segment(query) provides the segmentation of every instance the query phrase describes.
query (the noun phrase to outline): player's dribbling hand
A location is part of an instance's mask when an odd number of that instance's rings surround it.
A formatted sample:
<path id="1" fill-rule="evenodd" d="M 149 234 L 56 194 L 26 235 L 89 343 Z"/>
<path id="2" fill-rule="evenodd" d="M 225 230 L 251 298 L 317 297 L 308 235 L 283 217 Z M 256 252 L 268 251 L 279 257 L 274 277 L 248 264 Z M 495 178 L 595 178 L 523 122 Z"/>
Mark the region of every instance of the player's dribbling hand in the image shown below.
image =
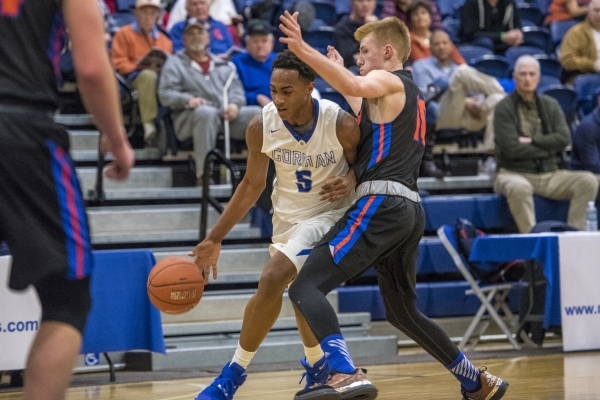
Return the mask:
<path id="1" fill-rule="evenodd" d="M 134 165 L 135 161 L 135 157 L 134 152 L 129 142 L 125 137 L 117 143 L 111 143 L 108 145 L 108 149 L 104 148 L 102 149 L 103 151 L 108 150 L 114 155 L 115 159 L 108 164 L 104 171 L 105 176 L 110 179 L 117 180 L 123 180 L 128 177 L 131 169 Z M 101 138 L 101 147 L 107 147 Z"/>
<path id="2" fill-rule="evenodd" d="M 355 174 L 349 174 L 345 176 L 332 176 L 328 178 L 322 186 L 319 193 L 320 197 L 320 200 L 333 202 L 344 198 L 350 194 L 354 188 L 356 184 L 355 180 L 351 179 Z"/>
<path id="3" fill-rule="evenodd" d="M 333 46 L 329 45 L 328 47 L 327 45 L 327 57 L 331 60 L 335 62 L 339 65 L 344 65 L 344 61 L 343 59 L 337 50 Z"/>
<path id="4" fill-rule="evenodd" d="M 208 283 L 208 278 L 212 270 L 213 279 L 217 279 L 217 262 L 221 249 L 221 243 L 216 243 L 208 239 L 206 239 L 198 244 L 189 255 L 190 256 L 194 257 L 194 262 L 203 272 L 205 279 L 205 284 Z"/>

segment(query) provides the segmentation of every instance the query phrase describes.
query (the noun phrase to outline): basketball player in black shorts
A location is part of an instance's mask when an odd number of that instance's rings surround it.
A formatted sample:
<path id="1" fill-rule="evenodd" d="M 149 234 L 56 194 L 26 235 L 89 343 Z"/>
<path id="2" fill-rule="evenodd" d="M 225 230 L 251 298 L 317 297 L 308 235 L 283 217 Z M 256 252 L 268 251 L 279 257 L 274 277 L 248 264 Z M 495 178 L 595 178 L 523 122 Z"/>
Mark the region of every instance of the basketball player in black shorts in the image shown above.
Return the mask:
<path id="1" fill-rule="evenodd" d="M 108 178 L 126 179 L 135 157 L 124 132 L 114 74 L 105 47 L 102 17 L 96 0 L 2 0 L 0 4 L 0 241 L 6 241 L 13 257 L 9 286 L 20 291 L 32 284 L 36 289 L 42 305 L 42 320 L 28 356 L 24 382 L 24 400 L 63 400 L 81 346 L 82 334 L 90 307 L 89 278 L 92 267 L 91 249 L 88 226 L 80 188 L 69 152 L 69 139 L 66 130 L 53 122 L 53 115 L 58 106 L 58 92 L 57 88 L 58 60 L 67 28 L 72 44 L 72 52 L 82 100 L 103 136 L 104 144 L 115 156 L 105 172 Z"/>
<path id="2" fill-rule="evenodd" d="M 315 247 L 289 290 L 289 297 L 305 318 L 325 352 L 332 374 L 327 384 L 306 389 L 297 393 L 295 399 L 334 399 L 336 394 L 342 399 L 375 399 L 378 391 L 366 378 L 365 372 L 353 365 L 334 310 L 325 297 L 330 291 L 375 265 L 388 321 L 416 342 L 441 363 L 460 381 L 463 398 L 482 400 L 500 399 L 508 388 L 508 382 L 475 368 L 438 325 L 419 312 L 416 306 L 416 262 L 418 245 L 424 231 L 425 219 L 417 188 L 417 178 L 424 148 L 425 128 L 425 103 L 409 72 L 402 69 L 410 51 L 409 31 L 399 19 L 392 17 L 363 25 L 354 34 L 360 45 L 358 64 L 361 76 L 355 76 L 344 68 L 340 54 L 330 46 L 327 58 L 306 44 L 302 39 L 296 13 L 292 16 L 287 10 L 281 18 L 282 42 L 337 90 L 345 96 L 358 118 L 361 134 L 355 171 L 357 178 L 357 201 Z"/>

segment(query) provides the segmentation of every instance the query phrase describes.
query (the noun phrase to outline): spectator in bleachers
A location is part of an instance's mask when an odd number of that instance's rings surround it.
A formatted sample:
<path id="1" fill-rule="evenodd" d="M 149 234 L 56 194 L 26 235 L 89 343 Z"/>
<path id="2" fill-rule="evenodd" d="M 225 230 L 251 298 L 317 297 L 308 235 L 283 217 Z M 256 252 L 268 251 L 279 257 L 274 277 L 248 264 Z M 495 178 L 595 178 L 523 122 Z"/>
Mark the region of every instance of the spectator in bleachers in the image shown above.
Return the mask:
<path id="1" fill-rule="evenodd" d="M 409 7 L 407 11 L 407 17 L 410 23 L 411 49 L 409 60 L 413 62 L 419 59 L 431 56 L 430 44 L 432 33 L 432 12 L 428 1 L 422 0 L 415 0 Z M 454 44 L 455 43 L 451 43 L 451 59 L 457 64 L 462 64 L 466 62 Z"/>
<path id="2" fill-rule="evenodd" d="M 211 55 L 207 50 L 209 36 L 204 23 L 194 19 L 187 19 L 183 32 L 184 49 L 169 58 L 165 64 L 159 84 L 158 93 L 161 104 L 173 110 L 174 126 L 178 140 L 183 141 L 191 137 L 193 138 L 198 184 L 202 184 L 203 166 L 206 154 L 216 146 L 217 133 L 224 131 L 224 120 L 229 121 L 231 139 L 243 140 L 245 130 L 251 118 L 262 110 L 257 106 L 246 106 L 246 99 L 242 84 L 236 74 L 228 90 L 228 105 L 223 104 L 223 92 L 226 82 L 234 71 L 225 61 Z"/>
<path id="3" fill-rule="evenodd" d="M 597 98 L 598 106 L 589 114 L 584 117 L 572 136 L 572 147 L 570 165 L 570 170 L 583 170 L 593 172 L 600 182 L 600 87 L 594 92 Z"/>
<path id="4" fill-rule="evenodd" d="M 496 158 L 500 168 L 494 183 L 494 191 L 506 197 L 510 210 L 520 233 L 528 233 L 536 224 L 536 220 L 533 199 L 534 194 L 557 200 L 570 200 L 567 224 L 585 230 L 585 223 L 587 203 L 596 199 L 599 182 L 592 173 L 585 171 L 571 171 L 557 168 L 557 153 L 562 152 L 570 143 L 570 131 L 561 108 L 556 100 L 548 96 L 536 92 L 540 77 L 540 64 L 533 56 L 523 55 L 516 61 L 513 74 L 516 90 L 499 103 L 495 108 L 494 126 L 496 146 Z"/>
<path id="5" fill-rule="evenodd" d="M 266 21 L 258 19 L 253 19 L 248 22 L 245 39 L 247 53 L 242 53 L 235 55 L 232 61 L 235 65 L 240 79 L 243 85 L 246 97 L 246 103 L 249 105 L 257 105 L 263 107 L 271 102 L 270 87 L 270 79 L 273 61 L 277 55 L 273 53 L 274 41 L 274 37 L 271 31 L 270 24 Z"/>
<path id="6" fill-rule="evenodd" d="M 209 15 L 211 0 L 186 0 L 186 9 L 188 18 L 195 18 L 205 24 L 205 27 L 208 31 L 210 35 L 209 49 L 212 54 L 219 56 L 223 55 L 235 44 L 232 36 L 225 24 L 213 18 Z M 173 43 L 174 51 L 178 51 L 184 48 L 183 35 L 186 24 L 186 20 L 175 23 L 169 32 Z"/>
<path id="7" fill-rule="evenodd" d="M 428 102 L 426 118 L 429 125 L 435 125 L 435 130 L 450 129 L 461 129 L 474 132 L 486 128 L 484 136 L 484 148 L 489 151 L 493 150 L 493 110 L 497 103 L 507 96 L 501 86 L 495 78 L 478 71 L 464 63 L 460 64 L 454 61 L 451 56 L 453 45 L 447 33 L 443 31 L 435 31 L 431 38 L 431 56 L 414 62 L 412 70 L 415 84 L 425 93 L 430 85 L 436 84 L 447 88 L 438 102 L 432 101 Z"/>
<path id="8" fill-rule="evenodd" d="M 232 25 L 236 19 L 243 19 L 242 15 L 239 15 L 232 0 L 213 0 L 210 5 L 209 12 L 210 17 L 227 25 Z M 187 6 L 187 0 L 176 0 L 170 13 L 166 28 L 169 32 L 173 27 L 174 25 L 186 19 L 188 15 Z"/>
<path id="9" fill-rule="evenodd" d="M 591 0 L 587 18 L 582 22 L 572 27 L 567 33 L 563 39 L 560 49 L 560 55 L 559 59 L 563 67 L 569 74 L 566 82 L 571 83 L 577 75 L 589 73 L 600 72 L 600 0 Z"/>
<path id="10" fill-rule="evenodd" d="M 407 15 L 408 9 L 413 0 L 384 0 L 383 9 L 382 8 L 381 19 L 390 16 L 395 16 L 405 23 L 406 25 L 410 27 L 410 22 Z M 432 19 L 431 28 L 432 30 L 443 29 L 441 16 L 435 1 L 429 0 L 428 1 L 431 11 Z"/>
<path id="11" fill-rule="evenodd" d="M 128 79 L 139 94 L 139 104 L 140 118 L 143 124 L 145 142 L 151 145 L 156 135 L 156 126 L 154 122 L 158 114 L 158 104 L 156 96 L 157 81 L 160 70 L 156 65 L 149 66 L 138 64 L 152 49 L 156 48 L 168 54 L 172 54 L 172 44 L 170 39 L 158 29 L 156 25 L 161 13 L 161 8 L 160 0 L 137 0 L 135 12 L 135 22 L 120 28 L 114 36 L 111 51 L 111 61 L 117 72 Z"/>
<path id="12" fill-rule="evenodd" d="M 523 41 L 522 27 L 519 12 L 514 0 L 466 0 L 460 10 L 461 20 L 461 26 L 460 33 L 463 42 L 486 47 L 493 49 L 496 53 L 501 54 L 509 47 L 520 45 Z"/>
<path id="13" fill-rule="evenodd" d="M 253 19 L 248 22 L 246 40 L 247 53 L 241 53 L 236 55 L 232 60 L 236 67 L 238 75 L 243 85 L 246 97 L 247 105 L 257 105 L 263 107 L 271 101 L 270 84 L 270 79 L 273 61 L 277 55 L 273 53 L 274 41 L 274 37 L 272 33 L 270 24 L 263 20 L 257 19 Z M 317 89 L 313 89 L 312 97 L 320 100 L 320 94 Z"/>
<path id="14" fill-rule="evenodd" d="M 583 19 L 586 17 L 590 0 L 553 0 L 549 7 L 548 14 L 545 19 L 545 24 L 549 24 L 554 22 L 575 19 Z"/>
<path id="15" fill-rule="evenodd" d="M 335 26 L 334 41 L 333 45 L 343 58 L 345 68 L 356 66 L 356 61 L 359 50 L 359 42 L 354 38 L 354 34 L 358 28 L 368 22 L 375 21 L 378 19 L 374 14 L 376 4 L 376 0 L 350 0 L 350 14 L 344 16 Z"/>

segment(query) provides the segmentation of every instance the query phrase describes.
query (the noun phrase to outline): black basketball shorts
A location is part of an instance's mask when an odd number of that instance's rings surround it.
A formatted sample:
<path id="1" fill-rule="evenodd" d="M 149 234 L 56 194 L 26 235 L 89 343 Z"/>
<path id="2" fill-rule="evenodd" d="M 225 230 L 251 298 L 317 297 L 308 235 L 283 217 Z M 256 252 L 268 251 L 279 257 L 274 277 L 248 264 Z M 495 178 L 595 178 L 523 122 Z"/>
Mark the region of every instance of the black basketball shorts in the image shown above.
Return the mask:
<path id="1" fill-rule="evenodd" d="M 357 276 L 373 265 L 377 268 L 378 278 L 382 293 L 390 291 L 411 292 L 415 295 L 416 275 L 416 262 L 419 242 L 423 234 L 425 223 L 424 212 L 421 204 L 399 196 L 379 195 L 369 195 L 360 198 L 325 236 L 320 243 L 328 243 L 333 260 L 350 278 Z"/>
<path id="2" fill-rule="evenodd" d="M 71 280 L 78 280 L 89 276 L 92 268 L 92 258 L 89 229 L 80 187 L 69 151 L 69 140 L 67 132 L 44 114 L 38 116 L 25 114 L 8 115 L 0 112 L 0 240 L 6 240 L 13 258 L 12 269 L 9 284 L 11 288 L 19 290 L 51 274 L 61 274 Z"/>

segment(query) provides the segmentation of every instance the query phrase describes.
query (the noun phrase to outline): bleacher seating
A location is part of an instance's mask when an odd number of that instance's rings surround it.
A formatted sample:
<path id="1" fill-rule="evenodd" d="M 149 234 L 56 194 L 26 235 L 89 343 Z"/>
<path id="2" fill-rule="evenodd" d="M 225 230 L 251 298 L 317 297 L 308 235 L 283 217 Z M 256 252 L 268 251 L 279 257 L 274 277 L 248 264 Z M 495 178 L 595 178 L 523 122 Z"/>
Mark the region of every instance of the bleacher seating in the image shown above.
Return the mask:
<path id="1" fill-rule="evenodd" d="M 328 26 L 321 26 L 315 30 L 311 30 L 303 33 L 304 40 L 311 46 L 323 54 L 327 54 L 327 46 L 333 44 L 333 37 L 335 28 Z"/>
<path id="2" fill-rule="evenodd" d="M 493 55 L 493 51 L 485 47 L 472 45 L 459 45 L 458 49 L 460 53 L 468 64 L 472 64 L 472 61 L 486 55 Z"/>
<path id="3" fill-rule="evenodd" d="M 581 116 L 587 115 L 589 113 L 595 108 L 597 104 L 596 100 L 593 96 L 593 94 L 598 87 L 600 87 L 600 73 L 593 74 L 586 74 L 577 76 L 574 81 L 574 88 L 577 93 L 578 106 Z"/>
<path id="4" fill-rule="evenodd" d="M 529 21 L 535 26 L 539 26 L 543 23 L 544 14 L 540 8 L 533 4 L 522 3 L 518 5 L 518 10 L 522 21 Z"/>
<path id="5" fill-rule="evenodd" d="M 523 45 L 537 47 L 541 49 L 545 52 L 550 51 L 551 45 L 551 38 L 549 30 L 546 28 L 538 26 L 524 26 L 522 30 L 524 38 Z"/>
<path id="6" fill-rule="evenodd" d="M 525 55 L 537 56 L 538 55 L 546 55 L 545 51 L 537 47 L 531 46 L 520 46 L 518 47 L 511 47 L 505 51 L 505 56 L 509 62 L 510 70 L 514 70 L 514 65 L 516 61 L 520 56 Z"/>
<path id="7" fill-rule="evenodd" d="M 568 123 L 572 122 L 576 118 L 577 110 L 577 94 L 574 90 L 566 86 L 562 85 L 554 85 L 546 87 L 540 92 L 552 97 L 558 101 Z"/>
<path id="8" fill-rule="evenodd" d="M 322 21 L 325 25 L 329 26 L 333 26 L 337 23 L 337 18 L 335 6 L 331 1 L 323 0 L 310 0 L 315 9 L 315 18 Z"/>
<path id="9" fill-rule="evenodd" d="M 580 21 L 574 20 L 567 20 L 565 21 L 560 21 L 554 22 L 550 24 L 550 32 L 552 43 L 553 49 L 558 48 L 561 42 L 568 30 L 578 23 Z"/>
<path id="10" fill-rule="evenodd" d="M 508 78 L 510 69 L 508 60 L 504 56 L 492 55 L 485 55 L 471 60 L 471 65 L 479 71 L 497 78 Z"/>
<path id="11" fill-rule="evenodd" d="M 562 75 L 562 66 L 558 60 L 551 55 L 542 54 L 532 56 L 537 59 L 540 64 L 541 75 L 548 76 L 552 76 L 560 79 Z"/>

